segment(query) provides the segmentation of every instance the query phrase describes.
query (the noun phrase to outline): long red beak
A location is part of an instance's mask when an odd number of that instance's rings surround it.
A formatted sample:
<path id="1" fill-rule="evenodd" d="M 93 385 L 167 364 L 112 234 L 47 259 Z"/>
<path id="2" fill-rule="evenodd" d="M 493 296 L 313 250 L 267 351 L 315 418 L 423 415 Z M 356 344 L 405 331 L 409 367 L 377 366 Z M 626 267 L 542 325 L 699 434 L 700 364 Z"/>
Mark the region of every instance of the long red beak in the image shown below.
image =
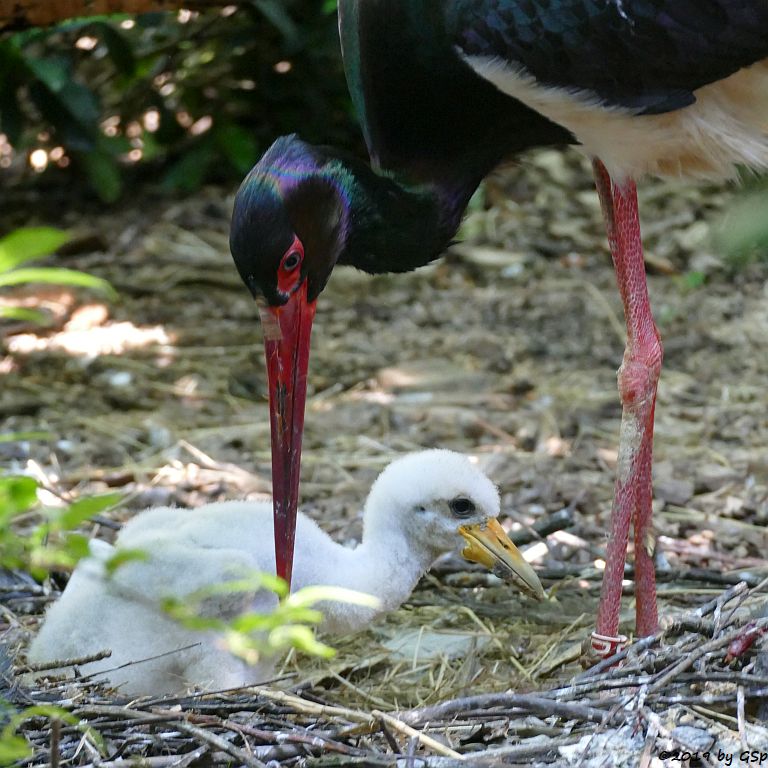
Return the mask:
<path id="1" fill-rule="evenodd" d="M 290 586 L 292 572 L 300 474 L 301 454 L 311 329 L 317 301 L 307 302 L 307 287 L 305 281 L 285 305 L 278 307 L 260 307 L 263 328 L 269 388 L 271 435 L 275 558 L 277 575 L 287 581 Z"/>

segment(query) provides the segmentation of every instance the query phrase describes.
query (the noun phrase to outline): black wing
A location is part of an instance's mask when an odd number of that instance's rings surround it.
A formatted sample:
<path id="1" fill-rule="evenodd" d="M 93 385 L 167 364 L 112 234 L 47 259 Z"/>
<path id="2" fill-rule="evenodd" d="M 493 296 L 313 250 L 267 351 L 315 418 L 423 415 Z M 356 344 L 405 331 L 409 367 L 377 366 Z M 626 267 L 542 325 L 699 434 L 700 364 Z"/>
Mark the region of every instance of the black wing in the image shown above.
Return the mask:
<path id="1" fill-rule="evenodd" d="M 454 0 L 445 6 L 448 32 L 463 54 L 496 57 L 523 68 L 543 84 L 594 92 L 605 104 L 630 107 L 641 113 L 660 113 L 680 108 L 695 101 L 693 91 L 768 57 L 768 0 Z"/>

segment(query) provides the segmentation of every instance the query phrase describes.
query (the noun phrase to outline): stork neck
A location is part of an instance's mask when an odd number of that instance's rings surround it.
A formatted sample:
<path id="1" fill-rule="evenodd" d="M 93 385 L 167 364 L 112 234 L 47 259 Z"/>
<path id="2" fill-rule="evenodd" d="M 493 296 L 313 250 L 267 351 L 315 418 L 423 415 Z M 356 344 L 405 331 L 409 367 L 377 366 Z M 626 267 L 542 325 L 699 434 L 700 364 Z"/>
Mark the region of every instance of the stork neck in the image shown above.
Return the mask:
<path id="1" fill-rule="evenodd" d="M 379 609 L 372 609 L 341 602 L 327 602 L 320 607 L 324 615 L 324 629 L 340 633 L 358 631 L 366 627 L 376 615 L 397 609 L 409 596 L 421 577 L 428 569 L 435 555 L 431 553 L 415 553 L 402 532 L 390 530 L 386 534 L 372 538 L 366 537 L 356 549 L 343 549 L 343 560 L 335 564 L 335 572 L 324 578 L 323 583 L 353 589 L 376 597 L 380 602 Z"/>
<path id="2" fill-rule="evenodd" d="M 439 257 L 450 243 L 458 228 L 464 211 L 480 180 L 449 182 L 434 181 L 418 184 L 407 183 L 394 175 L 379 174 L 364 164 L 348 167 L 353 177 L 353 193 L 349 198 L 350 226 L 338 263 L 352 265 L 369 273 L 406 272 L 424 265 Z"/>

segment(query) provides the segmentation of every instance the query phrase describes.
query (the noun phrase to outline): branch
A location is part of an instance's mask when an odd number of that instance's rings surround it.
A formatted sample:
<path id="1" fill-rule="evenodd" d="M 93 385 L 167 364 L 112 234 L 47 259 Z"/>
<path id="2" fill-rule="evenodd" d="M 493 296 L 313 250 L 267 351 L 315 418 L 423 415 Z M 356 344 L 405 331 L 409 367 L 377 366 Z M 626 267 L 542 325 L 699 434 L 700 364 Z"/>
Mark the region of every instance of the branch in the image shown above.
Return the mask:
<path id="1" fill-rule="evenodd" d="M 226 5 L 226 0 L 0 0 L 0 31 L 15 31 L 31 27 L 45 27 L 70 18 L 119 13 L 136 14 L 169 11 L 177 11 L 182 8 L 194 10 L 199 10 Z"/>

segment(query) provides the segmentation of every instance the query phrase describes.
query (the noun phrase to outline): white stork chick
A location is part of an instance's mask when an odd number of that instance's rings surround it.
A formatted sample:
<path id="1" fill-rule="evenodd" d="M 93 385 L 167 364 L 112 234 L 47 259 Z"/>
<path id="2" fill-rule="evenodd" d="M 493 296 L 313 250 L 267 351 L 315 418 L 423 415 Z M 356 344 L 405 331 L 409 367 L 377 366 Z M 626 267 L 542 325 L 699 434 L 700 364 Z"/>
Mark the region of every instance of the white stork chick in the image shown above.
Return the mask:
<path id="1" fill-rule="evenodd" d="M 33 663 L 79 658 L 108 648 L 113 652 L 109 658 L 79 666 L 82 674 L 101 672 L 120 692 L 131 696 L 173 694 L 191 689 L 218 690 L 255 684 L 271 676 L 275 659 L 263 659 L 252 667 L 228 652 L 215 632 L 190 630 L 170 618 L 159 606 L 164 597 L 180 598 L 254 571 L 275 572 L 271 503 L 233 501 L 209 504 L 194 510 L 168 507 L 145 510 L 129 522 L 119 534 L 115 547 L 94 539 L 90 557 L 78 564 L 60 600 L 49 609 L 42 628 L 29 649 L 28 660 Z M 438 555 L 465 544 L 464 557 L 491 567 L 529 593 L 540 598 L 544 592 L 537 577 L 495 519 L 499 511 L 499 496 L 494 484 L 463 455 L 444 450 L 430 450 L 408 455 L 391 463 L 375 481 L 364 507 L 362 543 L 352 550 L 336 543 L 304 514 L 298 517 L 292 589 L 315 585 L 335 585 L 369 593 L 381 601 L 378 610 L 342 602 L 323 602 L 324 631 L 346 634 L 367 627 L 376 615 L 399 608 Z M 264 590 L 219 595 L 205 599 L 205 615 L 232 618 L 245 610 L 267 612 L 275 607 L 275 594 Z M 108 577 L 104 564 L 117 550 L 141 550 L 147 559 L 127 561 Z"/>

